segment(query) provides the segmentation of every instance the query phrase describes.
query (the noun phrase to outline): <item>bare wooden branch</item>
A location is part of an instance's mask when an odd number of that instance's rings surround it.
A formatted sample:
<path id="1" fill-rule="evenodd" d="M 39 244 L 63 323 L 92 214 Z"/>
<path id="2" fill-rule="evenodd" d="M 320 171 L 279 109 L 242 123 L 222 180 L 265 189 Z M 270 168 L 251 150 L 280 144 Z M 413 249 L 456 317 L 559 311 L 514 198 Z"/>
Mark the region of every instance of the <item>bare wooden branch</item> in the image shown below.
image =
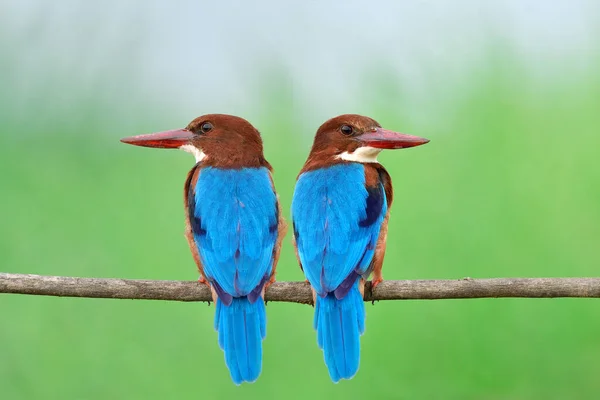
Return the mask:
<path id="1" fill-rule="evenodd" d="M 457 280 L 418 280 L 384 281 L 372 291 L 369 281 L 365 288 L 365 301 L 420 299 L 454 299 L 511 297 L 530 298 L 548 298 L 565 297 L 600 298 L 600 278 L 508 278 L 478 279 L 464 278 Z M 211 301 L 211 293 L 207 287 L 195 281 L 165 281 L 66 277 L 0 273 L 0 293 L 39 295 L 68 297 L 106 298 L 184 301 Z M 265 296 L 267 301 L 312 304 L 312 296 L 309 284 L 305 282 L 277 282 L 268 288 Z"/>

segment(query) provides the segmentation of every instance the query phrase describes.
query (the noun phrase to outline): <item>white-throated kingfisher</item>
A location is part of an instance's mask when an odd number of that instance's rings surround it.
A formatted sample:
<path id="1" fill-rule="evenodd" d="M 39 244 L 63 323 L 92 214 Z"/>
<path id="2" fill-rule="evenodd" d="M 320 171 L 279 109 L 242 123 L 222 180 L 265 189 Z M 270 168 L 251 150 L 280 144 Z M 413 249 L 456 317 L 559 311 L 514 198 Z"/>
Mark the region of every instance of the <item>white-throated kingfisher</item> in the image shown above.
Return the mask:
<path id="1" fill-rule="evenodd" d="M 210 286 L 216 307 L 214 326 L 218 333 L 218 340 L 234 383 L 254 382 L 260 374 L 262 366 L 262 342 L 266 334 L 266 314 L 264 300 L 264 292 L 267 285 L 273 282 L 282 239 L 285 234 L 285 224 L 281 216 L 279 202 L 273 184 L 271 167 L 264 157 L 262 140 L 258 131 L 248 121 L 231 115 L 209 114 L 194 119 L 186 128 L 151 134 L 124 138 L 122 142 L 140 146 L 162 148 L 179 148 L 194 155 L 197 163 L 188 174 L 184 189 L 184 203 L 186 218 L 186 236 L 195 262 L 201 275 L 200 282 Z"/>
<path id="2" fill-rule="evenodd" d="M 317 341 L 324 354 L 324 359 L 333 382 L 354 377 L 358 369 L 360 354 L 360 336 L 365 330 L 365 312 L 363 298 L 365 280 L 373 272 L 373 288 L 382 281 L 381 271 L 386 245 L 388 217 L 393 198 L 392 185 L 390 175 L 377 161 L 377 155 L 384 149 L 398 149 L 417 146 L 427 143 L 427 139 L 395 132 L 384 129 L 373 119 L 358 115 L 349 114 L 336 117 L 325 122 L 317 131 L 310 154 L 298 177 L 293 197 L 292 208 L 295 247 L 301 268 L 312 287 L 315 299 L 314 327 L 317 332 Z"/>

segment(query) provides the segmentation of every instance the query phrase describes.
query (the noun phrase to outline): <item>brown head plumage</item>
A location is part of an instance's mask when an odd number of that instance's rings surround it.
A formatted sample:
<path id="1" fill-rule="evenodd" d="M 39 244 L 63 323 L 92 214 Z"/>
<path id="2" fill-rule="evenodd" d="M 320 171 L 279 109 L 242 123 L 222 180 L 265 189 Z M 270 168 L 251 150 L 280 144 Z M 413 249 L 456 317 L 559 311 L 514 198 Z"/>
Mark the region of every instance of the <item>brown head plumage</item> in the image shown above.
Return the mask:
<path id="1" fill-rule="evenodd" d="M 193 154 L 197 162 L 201 162 L 206 166 L 212 166 L 222 168 L 265 167 L 271 169 L 263 154 L 263 146 L 260 134 L 249 122 L 242 118 L 224 114 L 208 114 L 199 117 L 190 122 L 186 128 L 145 135 L 135 136 L 121 139 L 122 142 L 139 146 L 161 148 L 178 148 Z"/>
<path id="2" fill-rule="evenodd" d="M 383 129 L 379 123 L 373 119 L 368 117 L 354 114 L 345 114 L 333 118 L 323 123 L 317 131 L 311 151 L 302 172 L 319 168 L 338 163 L 349 162 L 361 162 L 365 163 L 376 162 L 377 155 L 384 149 L 397 149 L 418 146 L 426 143 L 430 140 L 415 136 L 403 134 Z"/>

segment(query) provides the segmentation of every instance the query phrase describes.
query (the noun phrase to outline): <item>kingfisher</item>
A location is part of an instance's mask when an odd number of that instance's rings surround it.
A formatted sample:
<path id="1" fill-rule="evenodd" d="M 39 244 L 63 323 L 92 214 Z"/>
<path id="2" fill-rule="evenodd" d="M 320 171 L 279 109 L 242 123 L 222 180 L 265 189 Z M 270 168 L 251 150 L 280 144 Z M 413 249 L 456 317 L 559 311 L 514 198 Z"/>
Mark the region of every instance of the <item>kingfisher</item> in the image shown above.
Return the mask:
<path id="1" fill-rule="evenodd" d="M 360 347 L 359 337 L 365 330 L 364 282 L 373 273 L 372 288 L 376 287 L 383 280 L 381 271 L 385 252 L 389 214 L 393 199 L 392 181 L 386 169 L 377 161 L 378 154 L 385 149 L 398 149 L 418 146 L 429 142 L 428 139 L 386 130 L 372 118 L 347 113 L 328 120 L 317 131 L 311 151 L 297 179 L 292 202 L 293 238 L 300 267 L 312 287 L 315 306 L 313 326 L 317 333 L 317 342 L 324 355 L 325 363 L 333 382 L 352 378 L 359 369 Z"/>
<path id="2" fill-rule="evenodd" d="M 256 381 L 262 370 L 262 342 L 266 335 L 266 315 L 264 297 L 266 287 L 275 281 L 275 273 L 281 245 L 287 227 L 281 215 L 279 200 L 274 188 L 271 166 L 264 157 L 262 140 L 259 131 L 243 118 L 221 114 L 209 114 L 194 119 L 186 128 L 120 139 L 125 143 L 139 146 L 159 148 L 177 148 L 194 155 L 196 163 L 187 176 L 184 187 L 184 205 L 186 220 L 185 234 L 194 260 L 200 273 L 199 283 L 209 285 L 216 308 L 214 326 L 218 333 L 218 342 L 233 381 L 236 385 Z"/>

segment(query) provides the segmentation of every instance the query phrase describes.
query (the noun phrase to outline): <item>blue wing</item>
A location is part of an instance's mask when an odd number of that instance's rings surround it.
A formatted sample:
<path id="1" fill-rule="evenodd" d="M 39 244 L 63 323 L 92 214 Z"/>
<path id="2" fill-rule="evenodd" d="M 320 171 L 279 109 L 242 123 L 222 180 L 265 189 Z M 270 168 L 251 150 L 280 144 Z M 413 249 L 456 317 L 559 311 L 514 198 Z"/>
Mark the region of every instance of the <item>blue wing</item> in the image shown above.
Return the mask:
<path id="1" fill-rule="evenodd" d="M 307 172 L 300 175 L 295 189 L 292 207 L 294 230 L 298 252 L 305 275 L 320 296 L 336 290 L 336 297 L 342 298 L 354 283 L 358 275 L 365 274 L 373 257 L 376 243 L 387 208 L 384 188 L 381 183 L 374 187 L 365 187 L 365 172 L 362 164 L 353 163 L 335 165 L 330 167 Z"/>
<path id="2" fill-rule="evenodd" d="M 265 168 L 223 169 L 207 167 L 200 171 L 193 195 L 190 192 L 188 211 L 195 242 L 203 265 L 204 272 L 225 304 L 229 305 L 232 297 L 249 296 L 253 302 L 271 273 L 273 250 L 277 238 L 278 212 L 277 202 L 270 178 L 270 172 Z"/>

